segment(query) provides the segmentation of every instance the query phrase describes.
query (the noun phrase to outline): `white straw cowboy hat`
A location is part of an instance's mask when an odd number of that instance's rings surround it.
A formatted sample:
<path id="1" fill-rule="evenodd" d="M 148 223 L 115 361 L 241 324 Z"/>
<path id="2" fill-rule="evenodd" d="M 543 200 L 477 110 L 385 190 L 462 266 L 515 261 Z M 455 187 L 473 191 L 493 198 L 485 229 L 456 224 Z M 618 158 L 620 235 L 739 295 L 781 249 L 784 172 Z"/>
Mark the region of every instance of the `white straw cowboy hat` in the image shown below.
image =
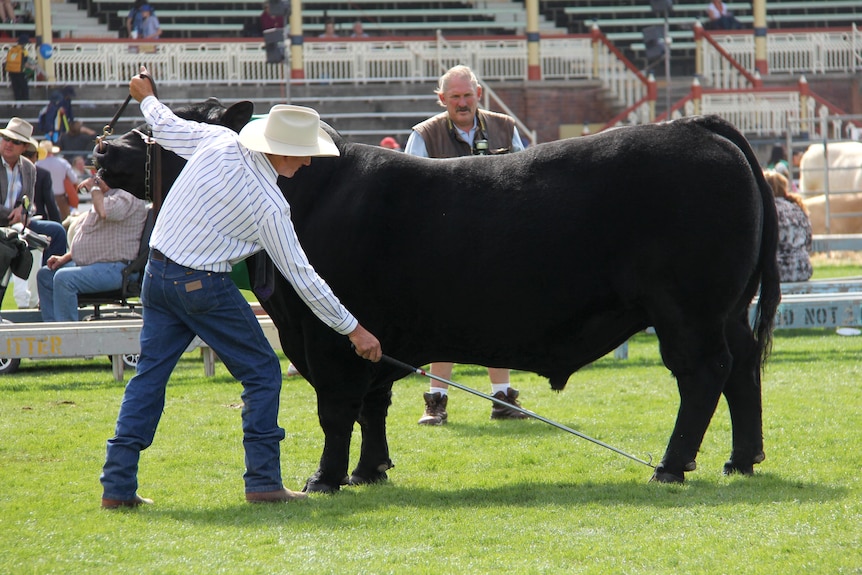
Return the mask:
<path id="1" fill-rule="evenodd" d="M 245 125 L 239 133 L 240 142 L 250 150 L 284 156 L 340 156 L 339 151 L 331 138 L 320 126 L 319 114 L 311 108 L 292 105 L 277 105 L 272 107 L 270 113 Z"/>
<path id="2" fill-rule="evenodd" d="M 6 129 L 0 129 L 0 134 L 7 138 L 31 144 L 35 147 L 39 144 L 32 138 L 33 130 L 33 126 L 28 122 L 18 117 L 14 117 L 9 120 Z"/>
<path id="3" fill-rule="evenodd" d="M 39 142 L 39 147 L 40 153 L 45 153 L 46 156 L 48 153 L 57 154 L 62 150 L 49 140 L 43 140 Z"/>

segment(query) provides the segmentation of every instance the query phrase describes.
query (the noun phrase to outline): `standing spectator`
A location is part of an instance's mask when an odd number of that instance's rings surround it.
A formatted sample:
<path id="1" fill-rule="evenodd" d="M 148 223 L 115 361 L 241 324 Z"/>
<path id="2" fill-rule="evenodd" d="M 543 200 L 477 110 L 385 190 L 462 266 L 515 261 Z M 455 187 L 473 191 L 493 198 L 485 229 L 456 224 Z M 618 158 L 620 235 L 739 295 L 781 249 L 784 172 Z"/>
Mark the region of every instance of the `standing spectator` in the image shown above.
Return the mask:
<path id="1" fill-rule="evenodd" d="M 161 34 L 160 22 L 153 12 L 151 5 L 147 4 L 143 4 L 140 9 L 142 15 L 141 30 L 140 37 L 146 39 L 154 40 L 159 38 Z"/>
<path id="2" fill-rule="evenodd" d="M 68 251 L 64 254 L 51 256 L 37 275 L 37 279 L 42 319 L 47 322 L 78 320 L 78 294 L 94 293 L 120 289 L 123 281 L 123 270 L 129 262 L 137 257 L 140 247 L 141 237 L 147 216 L 146 202 L 121 189 L 109 188 L 96 176 L 86 181 L 92 195 L 93 206 L 80 220 Z"/>
<path id="3" fill-rule="evenodd" d="M 335 25 L 333 19 L 326 19 L 325 25 L 324 32 L 319 35 L 319 38 L 324 39 L 334 39 L 339 38 L 335 30 Z"/>
<path id="4" fill-rule="evenodd" d="M 70 164 L 63 156 L 57 155 L 62 151 L 49 140 L 44 140 L 38 144 L 41 157 L 44 153 L 44 158 L 37 160 L 36 165 L 48 170 L 51 174 L 54 198 L 59 209 L 62 221 L 72 213 L 77 211 L 77 205 L 71 205 L 66 193 L 65 179 L 68 179 L 73 185 L 77 185 L 77 177 Z"/>
<path id="5" fill-rule="evenodd" d="M 63 134 L 67 132 L 74 121 L 74 113 L 72 99 L 77 94 L 73 86 L 66 86 L 61 90 L 55 90 L 50 93 L 48 104 L 40 111 L 39 118 L 39 128 L 45 136 L 45 138 L 55 143 L 57 143 Z"/>
<path id="6" fill-rule="evenodd" d="M 370 36 L 364 31 L 362 22 L 357 20 L 353 23 L 352 32 L 350 38 L 367 38 Z"/>
<path id="7" fill-rule="evenodd" d="M 438 103 L 445 111 L 413 127 L 405 148 L 406 153 L 418 156 L 434 158 L 448 158 L 478 154 L 516 152 L 525 149 L 513 120 L 506 115 L 478 109 L 483 90 L 471 69 L 466 66 L 454 66 L 439 79 L 437 91 Z M 429 392 L 424 395 L 426 405 L 425 412 L 418 423 L 424 425 L 441 425 L 447 422 L 448 385 L 432 380 Z M 510 386 L 509 370 L 504 368 L 488 368 L 493 397 L 520 407 L 518 391 Z M 528 417 L 525 413 L 494 403 L 491 414 L 491 419 L 523 419 Z M 453 363 L 436 362 L 431 364 L 430 373 L 445 379 L 451 379 Z"/>
<path id="8" fill-rule="evenodd" d="M 15 23 L 16 19 L 14 10 L 14 6 L 11 0 L 0 0 L 0 20 L 3 23 Z"/>
<path id="9" fill-rule="evenodd" d="M 741 24 L 727 7 L 721 0 L 712 0 L 706 9 L 710 22 L 707 28 L 715 30 L 734 30 L 742 28 Z"/>
<path id="10" fill-rule="evenodd" d="M 238 135 L 226 127 L 182 120 L 156 98 L 143 66 L 140 74 L 131 79 L 129 87 L 158 144 L 188 161 L 168 193 L 153 230 L 141 297 L 144 306 L 140 356 L 136 374 L 126 385 L 113 437 L 107 441 L 106 459 L 100 479 L 103 486 L 102 507 L 112 509 L 152 503 L 137 494 L 140 452 L 151 445 L 163 410 L 167 383 L 178 360 L 196 334 L 202 336 L 243 386 L 242 428 L 245 453 L 245 497 L 247 502 L 274 503 L 307 498 L 306 494 L 285 489 L 282 481 L 279 446 L 286 434 L 277 422 L 282 377 L 280 364 L 251 308 L 229 276 L 231 264 L 264 249 L 318 320 L 349 339 L 360 357 L 378 362 L 383 354 L 379 342 L 341 303 L 311 265 L 299 243 L 290 218 L 290 207 L 276 184 L 279 177 L 291 178 L 317 156 L 339 156 L 338 148 L 321 127 L 318 113 L 300 106 L 275 105 L 267 115 L 247 123 Z M 219 177 L 213 178 L 213 166 L 219 166 Z"/>
<path id="11" fill-rule="evenodd" d="M 810 253 L 812 246 L 812 228 L 808 215 L 807 209 L 800 195 L 790 192 L 787 177 L 774 170 L 766 170 L 763 174 L 773 190 L 778 217 L 779 231 L 779 239 L 777 257 L 780 278 L 782 282 L 808 281 L 813 273 L 810 257 Z"/>
<path id="12" fill-rule="evenodd" d="M 283 28 L 285 24 L 283 15 L 275 16 L 271 14 L 271 6 L 269 1 L 263 2 L 262 12 L 259 17 L 261 33 L 266 30 L 276 28 Z"/>
<path id="13" fill-rule="evenodd" d="M 70 122 L 68 131 L 62 134 L 57 143 L 60 148 L 66 152 L 86 152 L 88 157 L 91 155 L 95 146 L 95 131 L 85 126 L 81 120 L 75 120 Z"/>
<path id="14" fill-rule="evenodd" d="M 145 3 L 146 0 L 136 0 L 129 11 L 126 20 L 126 26 L 127 36 L 132 39 L 138 38 L 141 34 L 141 25 L 142 19 L 141 8 Z"/>
<path id="15" fill-rule="evenodd" d="M 15 101 L 25 101 L 29 100 L 29 92 L 28 71 L 32 70 L 32 61 L 28 54 L 27 47 L 29 40 L 29 36 L 23 33 L 19 37 L 16 45 L 9 49 L 5 61 L 5 69 L 9 77 Z"/>
<path id="16" fill-rule="evenodd" d="M 34 201 L 35 215 L 40 216 L 44 219 L 57 222 L 62 224 L 62 219 L 54 196 L 51 173 L 46 169 L 38 165 L 38 151 L 36 146 L 29 144 L 26 150 L 22 155 L 32 162 L 36 165 L 36 178 L 34 192 Z"/>

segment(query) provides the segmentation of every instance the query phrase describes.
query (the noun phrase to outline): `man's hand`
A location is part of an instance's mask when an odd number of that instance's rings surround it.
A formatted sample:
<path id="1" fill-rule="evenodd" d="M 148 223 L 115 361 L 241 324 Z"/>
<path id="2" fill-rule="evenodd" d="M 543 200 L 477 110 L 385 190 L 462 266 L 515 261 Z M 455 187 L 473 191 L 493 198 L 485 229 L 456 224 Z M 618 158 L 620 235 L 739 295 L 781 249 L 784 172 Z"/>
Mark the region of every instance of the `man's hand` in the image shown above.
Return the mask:
<path id="1" fill-rule="evenodd" d="M 129 90 L 131 95 L 136 101 L 140 102 L 148 96 L 154 95 L 153 87 L 151 81 L 144 76 L 148 75 L 148 72 L 145 66 L 141 66 L 139 75 L 134 76 L 130 81 L 129 86 Z"/>
<path id="2" fill-rule="evenodd" d="M 366 330 L 360 324 L 348 336 L 355 349 L 356 354 L 365 359 L 375 362 L 381 361 L 382 351 L 380 343 L 375 336 Z"/>
<path id="3" fill-rule="evenodd" d="M 49 257 L 45 264 L 47 268 L 53 271 L 58 269 L 63 266 L 71 260 L 71 254 L 67 252 L 67 253 L 61 256 L 53 255 Z"/>
<path id="4" fill-rule="evenodd" d="M 23 207 L 19 205 L 10 211 L 8 218 L 8 225 L 10 226 L 16 223 L 23 223 L 22 221 L 23 211 Z"/>

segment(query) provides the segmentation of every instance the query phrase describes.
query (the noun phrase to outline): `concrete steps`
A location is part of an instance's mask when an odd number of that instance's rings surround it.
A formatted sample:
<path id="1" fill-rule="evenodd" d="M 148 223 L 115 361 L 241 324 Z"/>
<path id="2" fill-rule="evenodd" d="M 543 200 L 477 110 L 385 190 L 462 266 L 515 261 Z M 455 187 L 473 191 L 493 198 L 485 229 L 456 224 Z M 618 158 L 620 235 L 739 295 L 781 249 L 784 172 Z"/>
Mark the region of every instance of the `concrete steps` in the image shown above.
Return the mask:
<path id="1" fill-rule="evenodd" d="M 63 30 L 58 34 L 62 38 L 118 38 L 118 32 L 109 30 L 106 25 L 99 23 L 98 19 L 87 15 L 86 10 L 79 9 L 76 4 L 72 3 L 54 1 L 51 5 L 52 24 L 63 23 Z"/>

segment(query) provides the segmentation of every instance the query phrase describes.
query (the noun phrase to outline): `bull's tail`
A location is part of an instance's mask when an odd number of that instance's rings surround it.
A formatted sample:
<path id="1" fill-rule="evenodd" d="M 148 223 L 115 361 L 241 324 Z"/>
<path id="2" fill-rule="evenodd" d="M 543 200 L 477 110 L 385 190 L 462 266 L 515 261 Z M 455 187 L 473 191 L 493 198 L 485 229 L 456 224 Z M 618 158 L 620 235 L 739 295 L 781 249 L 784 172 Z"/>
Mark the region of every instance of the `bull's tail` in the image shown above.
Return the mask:
<path id="1" fill-rule="evenodd" d="M 770 353 L 772 344 L 772 335 L 776 313 L 781 299 L 780 280 L 777 261 L 778 235 L 778 220 L 773 191 L 763 175 L 762 169 L 747 139 L 731 124 L 716 116 L 708 116 L 700 119 L 701 123 L 711 131 L 731 141 L 741 150 L 749 164 L 758 186 L 763 206 L 763 220 L 761 234 L 761 244 L 757 271 L 759 275 L 760 291 L 755 317 L 754 331 L 762 366 Z M 758 281 L 756 276 L 753 281 Z"/>

